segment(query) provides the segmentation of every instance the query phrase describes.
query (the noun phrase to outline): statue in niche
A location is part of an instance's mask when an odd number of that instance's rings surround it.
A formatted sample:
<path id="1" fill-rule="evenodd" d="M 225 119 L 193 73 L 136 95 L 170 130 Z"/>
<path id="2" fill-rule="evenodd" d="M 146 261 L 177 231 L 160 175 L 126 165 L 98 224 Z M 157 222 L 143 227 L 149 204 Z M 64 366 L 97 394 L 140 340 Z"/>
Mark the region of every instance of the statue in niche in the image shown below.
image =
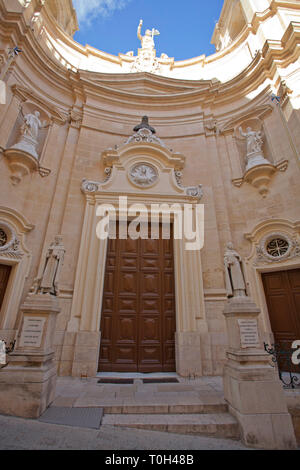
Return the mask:
<path id="1" fill-rule="evenodd" d="M 137 34 L 137 35 L 141 42 L 142 49 L 152 50 L 155 48 L 154 37 L 154 36 L 159 35 L 160 35 L 160 32 L 154 28 L 152 30 L 147 29 L 144 36 L 141 35 L 141 29 L 143 24 L 143 20 L 141 19 L 138 27 Z"/>
<path id="2" fill-rule="evenodd" d="M 62 239 L 62 236 L 59 235 L 55 237 L 55 241 L 50 246 L 47 251 L 45 262 L 42 275 L 38 278 L 35 279 L 34 283 L 33 294 L 48 294 L 58 296 L 59 292 L 59 281 L 61 270 L 63 265 L 65 250 Z"/>
<path id="3" fill-rule="evenodd" d="M 263 140 L 263 133 L 260 131 L 254 131 L 251 127 L 247 127 L 246 132 L 244 132 L 240 126 L 239 131 L 241 136 L 246 138 L 246 148 L 247 146 L 246 155 L 246 171 L 257 165 L 266 165 L 266 164 L 270 165 L 270 162 L 266 159 L 264 157 L 262 149 L 264 141 Z"/>
<path id="4" fill-rule="evenodd" d="M 246 133 L 244 133 L 241 127 L 239 129 L 241 136 L 246 138 L 247 148 L 247 155 L 249 155 L 253 153 L 257 153 L 262 152 L 263 140 L 263 136 L 261 131 L 257 132 L 251 129 L 253 128 L 247 126 Z"/>
<path id="5" fill-rule="evenodd" d="M 25 115 L 24 116 L 24 123 L 21 129 L 23 135 L 27 135 L 31 137 L 33 139 L 37 141 L 39 132 L 39 129 L 44 127 L 44 126 L 40 120 L 40 112 L 35 110 L 33 114 L 29 113 Z"/>
<path id="6" fill-rule="evenodd" d="M 227 246 L 224 256 L 225 276 L 226 285 L 227 297 L 246 297 L 246 285 L 243 270 L 241 257 L 238 252 L 234 250 L 233 244 L 230 241 Z"/>
<path id="7" fill-rule="evenodd" d="M 41 122 L 40 117 L 40 112 L 36 110 L 32 113 L 22 114 L 24 122 L 20 129 L 21 133 L 21 137 L 18 143 L 11 148 L 13 148 L 25 151 L 33 156 L 38 159 L 37 149 L 39 133 L 40 129 L 48 127 L 47 121 Z"/>

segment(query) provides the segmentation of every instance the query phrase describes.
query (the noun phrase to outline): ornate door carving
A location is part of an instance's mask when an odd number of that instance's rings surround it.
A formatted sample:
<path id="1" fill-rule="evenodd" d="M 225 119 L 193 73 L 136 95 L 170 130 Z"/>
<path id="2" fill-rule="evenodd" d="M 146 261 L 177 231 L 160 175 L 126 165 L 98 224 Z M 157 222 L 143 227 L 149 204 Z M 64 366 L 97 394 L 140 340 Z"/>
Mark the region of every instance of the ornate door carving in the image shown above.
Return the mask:
<path id="1" fill-rule="evenodd" d="M 101 343 L 99 363 L 99 371 L 157 372 L 162 371 L 175 371 L 175 305 L 173 251 L 172 235 L 170 240 L 157 239 L 137 240 L 109 240 L 108 247 L 101 325 Z"/>

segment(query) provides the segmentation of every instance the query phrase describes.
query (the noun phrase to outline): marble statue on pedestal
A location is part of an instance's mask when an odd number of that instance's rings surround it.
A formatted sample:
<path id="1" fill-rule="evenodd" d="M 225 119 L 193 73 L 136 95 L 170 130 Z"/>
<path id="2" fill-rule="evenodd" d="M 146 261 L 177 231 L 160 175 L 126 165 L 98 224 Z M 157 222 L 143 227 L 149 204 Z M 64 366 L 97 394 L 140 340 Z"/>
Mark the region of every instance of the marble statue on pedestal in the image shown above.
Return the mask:
<path id="1" fill-rule="evenodd" d="M 246 132 L 243 132 L 241 126 L 239 129 L 240 135 L 246 139 L 246 161 L 247 159 L 246 171 L 255 166 L 259 165 L 263 165 L 267 164 L 270 165 L 270 162 L 264 158 L 262 147 L 264 142 L 263 139 L 263 133 L 260 131 L 254 131 L 251 127 L 247 127 Z"/>
<path id="2" fill-rule="evenodd" d="M 34 284 L 34 294 L 48 294 L 58 296 L 59 290 L 59 281 L 61 269 L 62 269 L 65 251 L 61 236 L 56 236 L 54 243 L 52 243 L 48 249 L 43 270 L 42 276 L 35 279 Z"/>
<path id="3" fill-rule="evenodd" d="M 22 150 L 30 154 L 38 159 L 37 149 L 39 133 L 40 129 L 47 127 L 47 122 L 41 122 L 40 117 L 40 111 L 33 111 L 35 112 L 23 115 L 23 124 L 20 129 L 21 135 L 19 142 L 11 148 Z"/>
<path id="4" fill-rule="evenodd" d="M 227 248 L 224 255 L 225 277 L 226 285 L 227 297 L 246 297 L 246 285 L 242 265 L 242 260 L 240 255 L 235 251 L 232 243 L 228 243 Z"/>

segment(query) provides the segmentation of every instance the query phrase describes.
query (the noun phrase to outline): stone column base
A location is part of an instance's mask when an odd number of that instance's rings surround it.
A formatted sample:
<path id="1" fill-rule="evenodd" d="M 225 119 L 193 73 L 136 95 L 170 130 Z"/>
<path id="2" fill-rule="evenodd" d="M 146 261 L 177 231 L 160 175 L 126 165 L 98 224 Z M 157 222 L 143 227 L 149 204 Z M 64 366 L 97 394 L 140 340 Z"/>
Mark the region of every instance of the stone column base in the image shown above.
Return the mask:
<path id="1" fill-rule="evenodd" d="M 8 356 L 8 365 L 0 370 L 0 413 L 28 418 L 37 418 L 42 414 L 55 398 L 55 391 L 57 372 L 54 360 L 54 338 L 57 315 L 60 311 L 57 296 L 37 294 L 28 296 L 21 307 L 22 317 L 21 327 L 14 352 Z"/>
<path id="2" fill-rule="evenodd" d="M 198 377 L 203 375 L 202 372 L 201 349 L 200 346 L 200 332 L 177 332 L 175 335 L 176 366 L 176 372 L 181 376 L 186 377 L 193 376 Z"/>
<path id="3" fill-rule="evenodd" d="M 80 331 L 76 335 L 74 350 L 74 356 L 72 368 L 72 376 L 77 377 L 85 376 L 90 377 L 95 377 L 98 371 L 99 353 L 101 332 Z"/>
<path id="4" fill-rule="evenodd" d="M 38 418 L 54 400 L 55 396 L 56 380 L 56 366 L 53 360 L 54 354 L 30 356 L 30 358 L 16 353 L 10 356 L 10 360 L 8 366 L 0 370 L 0 414 L 10 415 L 28 418 Z"/>

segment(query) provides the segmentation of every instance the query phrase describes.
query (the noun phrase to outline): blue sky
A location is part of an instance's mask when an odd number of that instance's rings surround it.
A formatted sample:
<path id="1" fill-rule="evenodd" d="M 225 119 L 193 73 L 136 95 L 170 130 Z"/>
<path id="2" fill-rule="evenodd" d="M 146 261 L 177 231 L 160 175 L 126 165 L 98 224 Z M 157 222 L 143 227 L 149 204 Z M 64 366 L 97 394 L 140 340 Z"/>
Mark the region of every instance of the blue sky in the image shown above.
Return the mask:
<path id="1" fill-rule="evenodd" d="M 144 21 L 142 32 L 143 35 L 146 28 L 152 29 L 154 27 L 160 31 L 160 36 L 156 36 L 155 41 L 158 57 L 163 52 L 177 60 L 186 59 L 204 54 L 208 55 L 215 52 L 214 46 L 210 42 L 216 22 L 219 18 L 224 0 L 107 0 L 72 0 L 78 15 L 80 30 L 74 36 L 75 40 L 84 45 L 88 44 L 103 51 L 116 55 L 120 52 L 125 53 L 133 49 L 135 56 L 140 45 L 136 32 L 140 18 Z"/>

